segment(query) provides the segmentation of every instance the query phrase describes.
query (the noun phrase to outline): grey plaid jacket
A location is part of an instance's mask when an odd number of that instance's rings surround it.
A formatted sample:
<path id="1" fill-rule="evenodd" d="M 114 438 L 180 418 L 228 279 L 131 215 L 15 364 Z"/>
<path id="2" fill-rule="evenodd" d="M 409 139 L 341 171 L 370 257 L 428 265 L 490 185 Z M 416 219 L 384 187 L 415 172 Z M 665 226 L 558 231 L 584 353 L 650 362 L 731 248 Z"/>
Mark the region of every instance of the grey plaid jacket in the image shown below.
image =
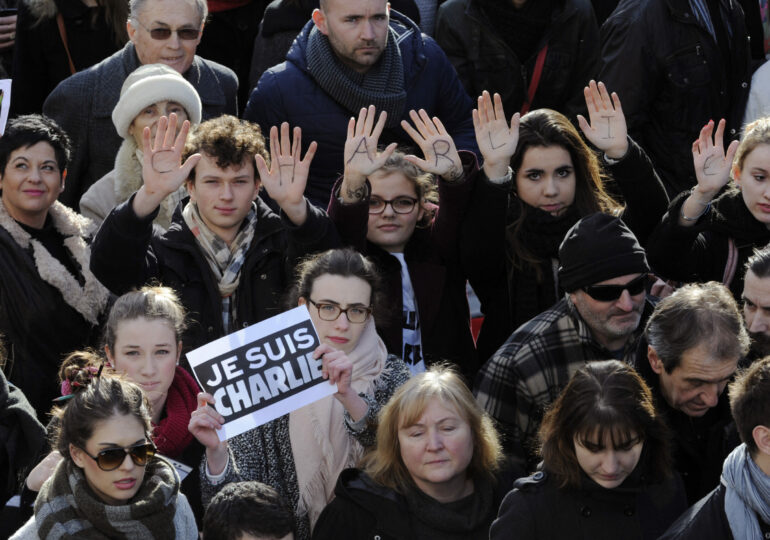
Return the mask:
<path id="1" fill-rule="evenodd" d="M 537 462 L 535 449 L 537 432 L 545 409 L 555 400 L 577 370 L 589 361 L 613 359 L 613 354 L 594 340 L 588 327 L 567 296 L 517 329 L 491 358 L 486 362 L 477 375 L 474 392 L 478 402 L 495 420 L 503 438 L 504 451 L 518 464 L 532 471 Z M 654 306 L 647 300 L 639 326 L 624 348 L 623 360 L 633 366 L 638 342 Z"/>

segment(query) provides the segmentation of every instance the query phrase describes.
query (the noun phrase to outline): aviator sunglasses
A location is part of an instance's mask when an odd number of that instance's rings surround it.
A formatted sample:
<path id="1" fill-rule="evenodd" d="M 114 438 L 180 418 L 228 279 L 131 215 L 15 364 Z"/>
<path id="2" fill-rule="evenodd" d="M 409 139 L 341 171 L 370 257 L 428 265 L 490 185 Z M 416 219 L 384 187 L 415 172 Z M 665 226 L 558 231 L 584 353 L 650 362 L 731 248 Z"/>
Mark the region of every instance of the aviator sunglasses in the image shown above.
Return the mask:
<path id="1" fill-rule="evenodd" d="M 124 448 L 109 448 L 101 451 L 95 456 L 90 455 L 85 449 L 82 449 L 85 454 L 96 462 L 98 467 L 103 471 L 108 472 L 117 469 L 124 461 L 127 454 L 130 456 L 134 464 L 139 467 L 145 466 L 148 462 L 156 453 L 156 448 L 152 443 L 147 442 Z"/>
<path id="2" fill-rule="evenodd" d="M 174 32 L 178 35 L 179 39 L 187 41 L 199 39 L 200 34 L 200 29 L 196 28 L 181 28 L 173 29 L 165 27 L 149 28 L 145 27 L 142 23 L 135 19 L 132 19 L 140 26 L 149 33 L 152 39 L 161 41 L 169 39 Z"/>
<path id="3" fill-rule="evenodd" d="M 629 294 L 633 296 L 640 294 L 645 290 L 647 279 L 647 274 L 643 273 L 638 277 L 625 284 L 613 285 L 595 285 L 583 287 L 583 290 L 593 299 L 599 301 L 608 302 L 617 300 L 622 294 L 624 290 L 628 290 Z"/>

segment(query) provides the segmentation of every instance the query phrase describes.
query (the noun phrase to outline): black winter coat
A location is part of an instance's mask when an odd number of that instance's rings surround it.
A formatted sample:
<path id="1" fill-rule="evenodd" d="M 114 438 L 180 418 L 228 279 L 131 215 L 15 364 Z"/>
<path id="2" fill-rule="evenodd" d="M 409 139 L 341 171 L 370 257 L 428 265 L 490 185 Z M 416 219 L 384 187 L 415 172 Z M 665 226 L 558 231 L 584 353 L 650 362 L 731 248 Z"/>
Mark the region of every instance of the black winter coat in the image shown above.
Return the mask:
<path id="1" fill-rule="evenodd" d="M 24 0 L 19 2 L 13 65 L 13 82 L 11 108 L 12 114 L 40 113 L 46 98 L 60 82 L 71 75 L 68 59 L 57 25 L 57 13 L 62 14 L 69 50 L 76 70 L 83 70 L 97 63 L 122 48 L 123 44 L 118 42 L 103 15 L 103 8 L 89 8 L 80 0 Z M 93 20 L 94 13 L 99 15 Z"/>
<path id="2" fill-rule="evenodd" d="M 416 229 L 405 247 L 404 254 L 417 304 L 421 327 L 422 351 L 426 366 L 446 360 L 457 365 L 469 384 L 474 380 L 478 367 L 474 343 L 470 331 L 470 318 L 465 285 L 466 280 L 459 263 L 458 230 L 464 216 L 478 167 L 473 152 L 460 151 L 466 179 L 461 183 L 451 184 L 439 179 L 439 212 L 430 227 Z M 377 329 L 391 354 L 403 356 L 403 340 L 402 321 L 403 303 L 401 265 L 398 259 L 380 247 L 366 240 L 368 219 L 368 196 L 357 204 L 343 205 L 334 194 L 338 193 L 340 182 L 333 191 L 329 207 L 329 214 L 345 243 L 354 247 L 373 259 L 382 275 L 389 306 L 384 318 L 377 319 Z M 409 365 L 409 358 L 403 360 Z"/>
<path id="3" fill-rule="evenodd" d="M 659 376 L 653 372 L 647 357 L 648 344 L 646 339 L 641 339 L 638 347 L 635 368 L 651 389 L 657 410 L 664 418 L 673 435 L 672 450 L 674 461 L 674 469 L 681 475 L 686 491 L 688 503 L 693 504 L 707 494 L 719 484 L 724 460 L 741 442 L 730 411 L 727 391 L 722 392 L 716 406 L 709 409 L 702 417 L 694 418 L 668 405 L 660 390 Z"/>
<path id="4" fill-rule="evenodd" d="M 541 78 L 530 110 L 541 108 L 551 108 L 564 114 L 574 121 L 577 113 L 585 114 L 585 102 L 582 89 L 591 79 L 595 79 L 599 70 L 599 29 L 589 0 L 560 0 L 555 3 L 550 26 L 530 58 L 518 58 L 495 30 L 492 24 L 475 0 L 448 0 L 438 11 L 435 35 L 436 40 L 446 53 L 456 70 L 467 92 L 473 97 L 480 96 L 483 90 L 501 94 L 505 111 L 509 116 L 520 110 L 527 97 L 528 88 L 534 72 L 537 55 L 544 46 L 548 47 Z"/>
<path id="5" fill-rule="evenodd" d="M 638 540 L 655 540 L 687 507 L 680 479 L 676 476 L 661 484 L 643 485 L 643 478 L 638 467 L 620 487 L 613 489 L 602 488 L 584 475 L 581 489 L 559 489 L 555 478 L 541 471 L 515 482 L 514 489 L 503 499 L 498 518 L 493 524 L 490 533 L 490 540 L 547 540 L 565 538 L 573 540 Z"/>
<path id="6" fill-rule="evenodd" d="M 726 118 L 725 145 L 739 136 L 751 79 L 749 41 L 742 9 L 736 0 L 718 0 L 732 33 L 729 63 L 723 62 L 719 46 L 706 28 L 700 24 L 691 9 L 689 0 L 622 0 L 601 28 L 603 67 L 598 79 L 604 82 L 609 90 L 617 92 L 621 99 L 631 135 L 650 155 L 671 197 L 696 184 L 690 146 L 708 120 Z"/>
<path id="7" fill-rule="evenodd" d="M 679 225 L 678 221 L 682 206 L 689 193 L 683 193 L 673 201 L 658 227 L 654 231 L 647 246 L 647 258 L 654 272 L 665 278 L 683 282 L 700 282 L 712 281 L 723 282 L 729 254 L 729 241 L 732 240 L 737 251 L 737 259 L 733 278 L 726 284 L 737 301 L 741 301 L 745 271 L 745 265 L 755 248 L 763 248 L 770 240 L 770 229 L 753 217 L 746 205 L 739 190 L 730 189 L 713 202 L 711 209 L 692 226 L 686 227 Z"/>
<path id="8" fill-rule="evenodd" d="M 116 294 L 121 294 L 155 279 L 175 290 L 188 313 L 189 325 L 183 336 L 185 352 L 225 335 L 221 312 L 221 296 L 209 266 L 181 214 L 181 205 L 177 210 L 168 231 L 161 235 L 153 234 L 152 220 L 157 212 L 140 220 L 132 210 L 133 197 L 114 209 L 101 226 L 92 246 L 91 269 L 104 285 Z M 300 257 L 313 251 L 333 248 L 339 244 L 336 231 L 324 212 L 308 204 L 307 221 L 299 228 L 274 213 L 257 198 L 257 217 L 254 236 L 240 272 L 241 276 L 236 292 L 237 312 L 232 324 L 237 330 L 282 312 L 280 300 L 289 282 L 293 263 Z"/>
<path id="9" fill-rule="evenodd" d="M 360 469 L 346 469 L 341 473 L 335 488 L 335 499 L 325 508 L 314 527 L 313 540 L 335 540 L 342 538 L 353 540 L 416 540 L 412 523 L 415 518 L 405 497 L 391 489 L 377 484 Z M 476 538 L 480 535 L 486 538 L 489 526 L 506 491 L 511 486 L 510 482 L 499 481 L 493 491 L 493 502 L 487 519 L 474 532 L 468 532 L 468 537 Z M 441 531 L 435 529 L 433 538 L 443 538 Z M 443 506 L 437 502 L 436 506 Z"/>

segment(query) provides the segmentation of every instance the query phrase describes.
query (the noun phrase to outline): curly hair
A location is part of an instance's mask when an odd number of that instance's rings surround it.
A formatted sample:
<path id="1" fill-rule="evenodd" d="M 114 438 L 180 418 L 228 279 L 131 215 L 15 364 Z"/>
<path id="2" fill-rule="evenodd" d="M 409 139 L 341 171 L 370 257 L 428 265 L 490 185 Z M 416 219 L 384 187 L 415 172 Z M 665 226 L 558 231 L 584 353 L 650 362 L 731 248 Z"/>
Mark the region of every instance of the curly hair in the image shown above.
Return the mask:
<path id="1" fill-rule="evenodd" d="M 257 175 L 253 157 L 259 154 L 264 158 L 266 163 L 270 165 L 270 158 L 265 139 L 260 128 L 257 124 L 228 115 L 222 116 L 202 122 L 189 134 L 185 147 L 183 159 L 187 159 L 191 154 L 202 153 L 215 159 L 217 167 L 224 168 L 232 166 L 239 167 L 247 161 L 254 170 L 256 179 Z M 188 182 L 195 183 L 195 167 L 190 172 Z"/>

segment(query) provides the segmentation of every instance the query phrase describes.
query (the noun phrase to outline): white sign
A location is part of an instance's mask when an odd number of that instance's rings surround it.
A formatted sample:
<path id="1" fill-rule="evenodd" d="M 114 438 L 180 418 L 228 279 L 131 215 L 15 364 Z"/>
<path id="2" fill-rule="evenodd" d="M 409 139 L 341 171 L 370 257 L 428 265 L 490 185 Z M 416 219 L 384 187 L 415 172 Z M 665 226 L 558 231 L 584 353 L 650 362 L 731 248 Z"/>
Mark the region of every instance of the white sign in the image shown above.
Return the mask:
<path id="1" fill-rule="evenodd" d="M 218 433 L 220 440 L 224 441 L 337 392 L 337 386 L 322 378 L 322 359 L 313 359 L 313 353 L 320 343 L 308 311 L 304 305 L 293 309 L 216 340 L 190 352 L 186 356 L 200 386 L 216 399 L 215 409 L 227 420 Z"/>
<path id="2" fill-rule="evenodd" d="M 0 135 L 4 134 L 9 114 L 9 110 L 11 101 L 11 79 L 0 79 Z"/>

